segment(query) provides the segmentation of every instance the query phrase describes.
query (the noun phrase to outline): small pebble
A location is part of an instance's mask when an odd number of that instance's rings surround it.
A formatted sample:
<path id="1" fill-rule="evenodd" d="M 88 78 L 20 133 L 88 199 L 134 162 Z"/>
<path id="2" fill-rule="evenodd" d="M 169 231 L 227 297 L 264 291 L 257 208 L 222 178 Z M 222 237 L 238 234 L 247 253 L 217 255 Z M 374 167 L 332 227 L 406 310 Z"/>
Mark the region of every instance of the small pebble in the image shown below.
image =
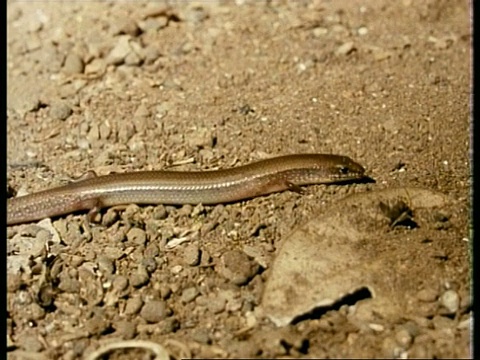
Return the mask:
<path id="1" fill-rule="evenodd" d="M 118 212 L 112 208 L 109 208 L 105 213 L 102 218 L 102 225 L 106 226 L 104 227 L 109 227 L 113 225 L 118 219 Z"/>
<path id="2" fill-rule="evenodd" d="M 129 43 L 131 37 L 128 35 L 122 35 L 118 37 L 117 43 L 113 49 L 110 52 L 106 58 L 107 64 L 112 65 L 119 65 L 125 62 L 125 59 L 130 52 L 132 51 L 131 47 Z"/>
<path id="3" fill-rule="evenodd" d="M 134 126 L 131 122 L 123 122 L 119 124 L 118 129 L 118 140 L 119 142 L 124 144 L 128 142 L 135 134 L 136 130 Z"/>
<path id="4" fill-rule="evenodd" d="M 65 120 L 72 114 L 72 110 L 71 106 L 64 102 L 60 101 L 61 102 L 56 102 L 52 103 L 49 112 L 50 117 L 57 120 Z"/>
<path id="5" fill-rule="evenodd" d="M 435 329 L 449 329 L 453 328 L 456 324 L 457 323 L 453 320 L 445 316 L 439 316 L 437 315 L 433 317 L 432 322 L 434 326 Z"/>
<path id="6" fill-rule="evenodd" d="M 39 305 L 36 303 L 32 303 L 27 305 L 22 308 L 23 314 L 24 319 L 29 321 L 31 320 L 36 321 L 40 320 L 44 318 L 46 314 L 45 310 Z"/>
<path id="7" fill-rule="evenodd" d="M 150 242 L 146 247 L 143 254 L 144 254 L 145 257 L 155 258 L 159 257 L 160 253 L 158 246 L 156 243 Z"/>
<path id="8" fill-rule="evenodd" d="M 188 303 L 194 300 L 199 294 L 199 292 L 197 288 L 195 287 L 190 287 L 188 288 L 187 288 L 182 291 L 181 300 L 184 303 Z"/>
<path id="9" fill-rule="evenodd" d="M 399 347 L 394 339 L 390 337 L 386 337 L 388 338 L 385 338 L 382 344 L 383 355 L 388 358 L 398 358 L 402 351 L 404 350 L 400 347 Z"/>
<path id="10" fill-rule="evenodd" d="M 127 278 L 126 277 L 121 275 L 118 275 L 114 277 L 112 283 L 112 287 L 113 291 L 117 292 L 121 292 L 127 289 L 129 283 Z"/>
<path id="11" fill-rule="evenodd" d="M 116 334 L 121 338 L 127 340 L 132 339 L 135 337 L 136 333 L 136 325 L 133 323 L 129 321 L 119 321 L 113 324 L 113 328 L 116 330 Z"/>
<path id="12" fill-rule="evenodd" d="M 158 328 L 160 334 L 167 334 L 175 332 L 180 328 L 180 323 L 178 319 L 174 318 L 170 317 L 172 318 L 168 318 L 161 322 L 161 326 Z"/>
<path id="13" fill-rule="evenodd" d="M 411 345 L 413 341 L 413 338 L 407 329 L 402 329 L 398 331 L 397 331 L 395 335 L 395 339 L 398 345 L 402 347 L 404 349 L 408 349 Z"/>
<path id="14" fill-rule="evenodd" d="M 376 332 L 383 332 L 385 328 L 384 327 L 383 325 L 374 323 L 370 323 L 369 325 L 368 323 L 368 327 Z"/>
<path id="15" fill-rule="evenodd" d="M 448 310 L 449 314 L 454 314 L 456 313 L 458 309 L 460 304 L 460 300 L 459 296 L 457 292 L 453 290 L 446 290 L 441 296 L 439 300 L 441 304 L 442 305 Z"/>
<path id="16" fill-rule="evenodd" d="M 172 290 L 169 285 L 164 284 L 159 287 L 160 293 L 161 298 L 165 300 L 167 299 L 171 296 L 172 292 Z"/>
<path id="17" fill-rule="evenodd" d="M 135 298 L 130 298 L 128 299 L 125 307 L 125 311 L 124 311 L 126 315 L 133 315 L 138 313 L 142 307 L 143 306 L 143 302 L 141 298 L 139 297 L 133 297 Z"/>
<path id="18" fill-rule="evenodd" d="M 36 334 L 23 334 L 20 336 L 18 336 L 18 339 L 15 345 L 20 348 L 27 352 L 36 353 L 40 353 L 43 349 L 44 351 L 44 346 L 40 340 L 39 341 L 39 336 Z"/>
<path id="19" fill-rule="evenodd" d="M 315 37 L 320 37 L 326 35 L 328 33 L 328 29 L 324 27 L 317 27 L 313 29 L 312 32 Z"/>
<path id="20" fill-rule="evenodd" d="M 192 331 L 191 336 L 193 340 L 199 343 L 208 345 L 209 344 L 212 342 L 211 339 L 209 332 L 207 329 L 196 329 Z"/>
<path id="21" fill-rule="evenodd" d="M 363 26 L 359 28 L 358 27 L 357 33 L 362 36 L 367 34 L 368 32 L 368 28 L 367 28 Z"/>
<path id="22" fill-rule="evenodd" d="M 150 274 L 154 272 L 157 268 L 157 264 L 154 258 L 152 257 L 144 257 L 141 262 L 142 266 L 145 267 L 146 271 Z"/>
<path id="23" fill-rule="evenodd" d="M 141 31 L 134 20 L 128 17 L 122 17 L 113 22 L 112 29 L 112 34 L 114 35 L 125 34 L 135 37 L 140 34 Z"/>
<path id="24" fill-rule="evenodd" d="M 154 300 L 144 304 L 140 313 L 140 316 L 146 321 L 150 323 L 157 323 L 166 318 L 167 314 L 165 302 L 160 300 Z"/>
<path id="25" fill-rule="evenodd" d="M 87 140 L 91 143 L 98 141 L 100 137 L 99 132 L 99 127 L 97 123 L 93 123 L 90 127 L 86 136 Z"/>
<path id="26" fill-rule="evenodd" d="M 428 288 L 420 290 L 419 290 L 416 295 L 417 299 L 424 302 L 433 302 L 437 300 L 438 296 L 438 291 L 432 288 Z"/>
<path id="27" fill-rule="evenodd" d="M 224 311 L 226 307 L 226 299 L 221 297 L 215 297 L 217 298 L 210 299 L 210 300 L 207 304 L 208 309 L 214 314 L 216 314 L 220 313 Z"/>
<path id="28" fill-rule="evenodd" d="M 7 279 L 7 291 L 13 293 L 19 290 L 23 283 L 20 273 L 11 273 L 13 274 L 8 274 Z"/>
<path id="29" fill-rule="evenodd" d="M 100 75 L 100 74 L 104 73 L 106 68 L 106 64 L 104 60 L 102 59 L 96 58 L 86 65 L 84 70 L 85 74 L 89 75 L 96 74 Z"/>
<path id="30" fill-rule="evenodd" d="M 113 260 L 105 256 L 101 255 L 97 257 L 97 261 L 99 270 L 102 274 L 106 274 L 110 275 L 114 273 L 115 271 L 115 266 Z"/>
<path id="31" fill-rule="evenodd" d="M 190 266 L 197 266 L 200 262 L 200 251 L 197 245 L 195 244 L 189 244 L 185 249 L 183 253 L 183 259 L 186 264 Z"/>
<path id="32" fill-rule="evenodd" d="M 242 308 L 243 302 L 241 298 L 236 298 L 228 301 L 226 305 L 226 310 L 233 313 L 238 311 Z"/>
<path id="33" fill-rule="evenodd" d="M 188 204 L 184 205 L 178 210 L 178 216 L 181 217 L 185 217 L 190 216 L 193 210 L 193 209 L 192 205 Z"/>
<path id="34" fill-rule="evenodd" d="M 79 74 L 83 73 L 84 67 L 84 63 L 81 57 L 78 55 L 74 53 L 69 53 L 65 59 L 65 61 L 63 67 L 63 71 L 67 74 Z"/>
<path id="35" fill-rule="evenodd" d="M 137 271 L 137 272 L 131 275 L 129 281 L 132 286 L 137 288 L 146 285 L 149 281 L 149 275 L 145 268 L 142 266 L 140 266 Z"/>
<path id="36" fill-rule="evenodd" d="M 256 275 L 259 270 L 259 265 L 255 261 L 250 259 L 244 252 L 237 250 L 233 250 L 225 252 L 220 260 L 218 270 L 219 273 L 228 280 L 236 285 L 243 285 L 245 284 Z"/>
<path id="37" fill-rule="evenodd" d="M 86 321 L 85 325 L 85 329 L 87 330 L 89 334 L 94 335 L 101 335 L 107 331 L 110 327 L 110 323 L 103 316 L 97 315 L 92 318 Z"/>
<path id="38" fill-rule="evenodd" d="M 146 241 L 146 235 L 145 231 L 139 228 L 131 228 L 127 233 L 127 237 L 128 241 L 138 245 L 145 245 Z"/>
<path id="39" fill-rule="evenodd" d="M 104 122 L 99 125 L 100 138 L 105 140 L 109 139 L 112 134 L 112 127 L 107 123 Z M 105 151 L 103 156 L 105 159 L 101 162 L 105 164 L 110 163 L 111 163 L 111 157 L 109 153 Z"/>
<path id="40" fill-rule="evenodd" d="M 355 47 L 353 42 L 347 42 L 337 48 L 336 53 L 338 55 L 346 55 L 350 54 L 354 49 L 355 51 Z"/>
<path id="41" fill-rule="evenodd" d="M 153 218 L 156 220 L 163 220 L 167 218 L 168 217 L 168 213 L 166 210 L 165 206 L 161 205 L 159 205 L 155 207 L 153 213 Z"/>
<path id="42" fill-rule="evenodd" d="M 205 148 L 213 148 L 216 142 L 216 137 L 209 128 L 198 128 L 194 133 L 190 133 L 186 138 L 187 142 L 190 147 L 202 149 Z"/>

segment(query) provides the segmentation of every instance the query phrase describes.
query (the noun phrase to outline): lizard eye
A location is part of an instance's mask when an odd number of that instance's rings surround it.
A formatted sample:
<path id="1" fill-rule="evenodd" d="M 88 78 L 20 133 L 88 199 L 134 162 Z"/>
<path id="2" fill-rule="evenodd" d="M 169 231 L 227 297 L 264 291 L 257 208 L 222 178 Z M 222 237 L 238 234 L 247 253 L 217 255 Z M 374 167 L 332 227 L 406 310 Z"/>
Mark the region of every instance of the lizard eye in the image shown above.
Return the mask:
<path id="1" fill-rule="evenodd" d="M 349 174 L 350 170 L 347 166 L 339 166 L 339 172 L 343 175 Z"/>

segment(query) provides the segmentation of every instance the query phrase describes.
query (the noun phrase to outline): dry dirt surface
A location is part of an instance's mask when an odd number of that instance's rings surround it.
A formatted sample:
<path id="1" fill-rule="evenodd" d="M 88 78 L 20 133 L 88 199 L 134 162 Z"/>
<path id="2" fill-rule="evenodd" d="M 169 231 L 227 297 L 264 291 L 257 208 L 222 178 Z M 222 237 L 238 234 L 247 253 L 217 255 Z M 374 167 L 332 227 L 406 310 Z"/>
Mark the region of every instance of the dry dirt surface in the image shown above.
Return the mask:
<path id="1" fill-rule="evenodd" d="M 347 155 L 362 164 L 376 183 L 306 186 L 304 195 L 287 191 L 233 204 L 212 206 L 128 206 L 121 209 L 104 209 L 92 223 L 83 212 L 7 228 L 7 348 L 9 359 L 129 359 L 274 357 L 469 358 L 472 309 L 470 295 L 470 174 L 469 151 L 471 52 L 470 8 L 467 0 L 236 1 L 159 2 L 100 1 L 7 1 L 8 121 L 8 196 L 20 195 L 66 183 L 92 169 L 98 174 L 158 169 L 199 170 L 226 168 L 278 155 L 297 153 L 331 153 Z M 332 298 L 305 313 L 294 314 L 295 320 L 278 323 L 267 315 L 264 294 L 293 231 L 298 242 L 301 224 L 329 219 L 344 196 L 405 188 L 424 189 L 448 198 L 449 205 L 427 202 L 423 208 L 405 198 L 370 202 L 364 213 L 347 206 L 339 214 L 360 234 L 351 245 L 334 235 L 347 230 L 331 226 L 328 250 L 319 243 L 305 260 L 321 263 L 328 278 L 301 291 L 302 281 L 276 284 L 280 296 L 305 294 L 305 299 L 321 289 L 327 292 L 354 279 L 363 287 Z M 346 263 L 341 249 L 349 249 L 356 261 Z M 314 276 L 318 263 L 297 276 Z"/>

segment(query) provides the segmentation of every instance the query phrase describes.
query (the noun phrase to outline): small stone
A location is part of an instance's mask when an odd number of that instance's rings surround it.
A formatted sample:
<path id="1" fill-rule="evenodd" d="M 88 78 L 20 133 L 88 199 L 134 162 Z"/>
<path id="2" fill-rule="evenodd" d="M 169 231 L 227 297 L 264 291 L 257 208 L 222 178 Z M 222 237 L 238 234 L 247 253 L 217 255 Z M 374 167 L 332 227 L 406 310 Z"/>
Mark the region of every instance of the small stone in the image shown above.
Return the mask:
<path id="1" fill-rule="evenodd" d="M 99 269 L 99 270 L 102 274 L 106 274 L 110 275 L 114 273 L 115 271 L 115 266 L 113 260 L 105 256 L 101 255 L 97 257 L 97 261 Z"/>
<path id="2" fill-rule="evenodd" d="M 445 329 L 451 329 L 455 327 L 456 323 L 455 321 L 445 316 L 439 316 L 437 315 L 433 317 L 432 322 L 435 329 L 440 329 L 438 330 Z"/>
<path id="3" fill-rule="evenodd" d="M 236 298 L 228 301 L 226 305 L 226 310 L 233 313 L 238 311 L 242 308 L 243 302 L 241 298 Z"/>
<path id="4" fill-rule="evenodd" d="M 119 142 L 124 144 L 128 142 L 135 134 L 136 133 L 135 126 L 130 122 L 123 122 L 119 125 L 118 134 L 118 140 Z"/>
<path id="5" fill-rule="evenodd" d="M 169 334 L 175 332 L 180 328 L 180 324 L 179 320 L 173 317 L 165 319 L 161 324 L 161 327 L 159 327 L 159 333 L 162 334 Z"/>
<path id="6" fill-rule="evenodd" d="M 129 224 L 133 226 L 138 224 L 142 222 L 141 221 L 139 215 L 140 211 L 140 207 L 136 204 L 129 204 L 125 209 L 121 216 L 125 223 Z M 140 234 L 140 232 L 145 232 L 141 229 L 137 229 L 141 231 L 139 232 L 136 231 L 132 234 Z M 137 245 L 142 245 L 139 241 Z"/>
<path id="7" fill-rule="evenodd" d="M 129 43 L 130 39 L 130 35 L 122 35 L 118 37 L 117 43 L 113 49 L 111 50 L 106 59 L 107 64 L 115 65 L 119 65 L 125 62 L 125 59 L 130 52 L 132 51 L 131 47 Z"/>
<path id="8" fill-rule="evenodd" d="M 136 52 L 132 51 L 126 56 L 124 61 L 126 65 L 135 66 L 137 66 L 141 64 L 143 60 L 143 56 L 141 56 Z"/>
<path id="9" fill-rule="evenodd" d="M 19 336 L 17 341 L 15 345 L 20 348 L 27 352 L 36 353 L 40 353 L 43 349 L 44 351 L 44 346 L 40 340 L 39 341 L 39 336 L 35 334 L 21 334 L 23 335 Z"/>
<path id="10" fill-rule="evenodd" d="M 129 321 L 119 321 L 115 323 L 114 322 L 113 327 L 116 331 L 116 333 L 118 337 L 126 340 L 132 339 L 135 337 L 136 333 L 136 325 L 133 323 Z"/>
<path id="11" fill-rule="evenodd" d="M 432 288 L 428 288 L 420 290 L 419 290 L 416 295 L 417 299 L 424 302 L 433 302 L 437 300 L 438 296 L 438 291 Z"/>
<path id="12" fill-rule="evenodd" d="M 458 323 L 457 328 L 458 329 L 462 330 L 463 329 L 473 329 L 473 318 L 469 317 L 467 319 L 463 320 Z"/>
<path id="13" fill-rule="evenodd" d="M 202 6 L 197 6 L 192 1 L 192 6 L 188 7 L 184 13 L 183 14 L 185 22 L 197 24 L 206 20 L 209 16 L 207 9 Z"/>
<path id="14" fill-rule="evenodd" d="M 186 138 L 187 142 L 190 147 L 201 149 L 206 148 L 213 148 L 216 142 L 216 137 L 209 128 L 198 128 L 194 133 L 190 133 Z"/>
<path id="15" fill-rule="evenodd" d="M 448 314 L 455 314 L 459 308 L 460 300 L 459 296 L 457 292 L 453 290 L 446 290 L 441 296 L 439 300 L 442 306 L 443 306 L 448 310 Z"/>
<path id="16" fill-rule="evenodd" d="M 160 251 L 157 244 L 153 242 L 150 242 L 146 247 L 144 251 L 144 256 L 147 258 L 156 258 L 160 256 Z"/>
<path id="17" fill-rule="evenodd" d="M 152 17 L 165 17 L 169 16 L 170 13 L 171 15 L 171 6 L 163 3 L 155 2 L 149 2 L 146 7 L 141 14 L 141 18 L 144 19 Z"/>
<path id="18" fill-rule="evenodd" d="M 23 307 L 23 316 L 26 321 L 36 321 L 40 320 L 44 318 L 46 314 L 45 310 L 36 303 L 32 303 Z"/>
<path id="19" fill-rule="evenodd" d="M 91 148 L 91 143 L 87 140 L 89 139 L 83 138 L 79 138 L 77 142 L 77 144 L 78 148 L 83 150 L 87 150 Z"/>
<path id="20" fill-rule="evenodd" d="M 260 267 L 257 263 L 249 258 L 244 252 L 235 250 L 225 252 L 220 260 L 220 265 L 218 269 L 219 273 L 228 280 L 236 285 L 243 285 L 245 284 L 256 275 Z"/>
<path id="21" fill-rule="evenodd" d="M 150 64 L 154 63 L 161 55 L 161 53 L 157 46 L 151 44 L 144 48 L 145 63 Z"/>
<path id="22" fill-rule="evenodd" d="M 100 138 L 105 140 L 109 139 L 112 133 L 112 128 L 109 124 L 104 122 L 105 123 L 100 124 L 99 130 L 100 134 Z M 108 152 L 104 152 L 105 155 L 108 155 L 108 158 L 105 160 L 109 160 L 107 161 L 111 162 L 110 156 Z"/>
<path id="23" fill-rule="evenodd" d="M 167 314 L 165 302 L 160 300 L 154 300 L 145 304 L 142 308 L 140 315 L 144 320 L 150 323 L 157 323 L 166 318 Z"/>
<path id="24" fill-rule="evenodd" d="M 463 313 L 467 312 L 470 307 L 471 309 L 472 303 L 472 297 L 469 292 L 465 291 L 461 291 L 459 295 L 460 297 L 460 309 L 461 313 Z"/>
<path id="25" fill-rule="evenodd" d="M 385 329 L 383 325 L 375 323 L 372 323 L 368 324 L 368 327 L 376 332 L 383 332 Z"/>
<path id="26" fill-rule="evenodd" d="M 358 29 L 357 31 L 358 35 L 362 36 L 367 34 L 368 32 L 368 28 L 364 26 L 363 26 L 359 28 Z"/>
<path id="27" fill-rule="evenodd" d="M 61 120 L 62 121 L 67 119 L 72 113 L 72 109 L 67 103 L 63 102 L 54 102 L 51 106 L 49 112 L 50 117 L 57 120 Z"/>
<path id="28" fill-rule="evenodd" d="M 315 37 L 320 37 L 326 35 L 328 33 L 328 29 L 324 27 L 317 27 L 313 29 L 312 32 Z"/>
<path id="29" fill-rule="evenodd" d="M 161 298 L 165 300 L 169 298 L 172 293 L 172 289 L 166 284 L 162 284 L 164 285 L 160 285 L 159 290 L 160 290 L 160 294 Z"/>
<path id="30" fill-rule="evenodd" d="M 189 204 L 185 204 L 187 205 L 183 205 L 178 211 L 178 216 L 181 217 L 189 217 L 191 214 L 193 210 L 193 206 Z"/>
<path id="31" fill-rule="evenodd" d="M 145 268 L 142 266 L 140 266 L 137 271 L 137 272 L 131 275 L 130 278 L 130 282 L 132 286 L 137 288 L 146 285 L 149 281 L 149 275 Z"/>
<path id="32" fill-rule="evenodd" d="M 128 231 L 127 236 L 128 241 L 138 245 L 144 245 L 146 242 L 146 235 L 145 231 L 139 228 L 133 228 Z"/>
<path id="33" fill-rule="evenodd" d="M 161 205 L 159 205 L 155 207 L 153 213 L 153 218 L 156 220 L 163 220 L 167 218 L 168 214 L 168 213 L 166 210 L 165 206 Z"/>
<path id="34" fill-rule="evenodd" d="M 113 21 L 112 32 L 113 35 L 126 34 L 131 36 L 134 37 L 139 35 L 141 31 L 136 22 L 132 19 L 128 17 L 121 17 L 121 18 L 114 22 Z"/>
<path id="35" fill-rule="evenodd" d="M 168 23 L 168 19 L 165 17 L 160 17 L 156 18 L 147 18 L 146 20 L 139 22 L 139 26 L 141 30 L 145 32 L 152 31 L 157 31 L 160 29 L 165 27 Z"/>
<path id="36" fill-rule="evenodd" d="M 399 347 L 396 343 L 395 339 L 394 339 L 390 337 L 386 337 L 383 341 L 382 346 L 383 356 L 387 357 L 388 358 L 396 358 L 400 355 L 403 350 L 403 349 Z"/>
<path id="37" fill-rule="evenodd" d="M 128 315 L 133 315 L 138 313 L 142 307 L 143 306 L 143 302 L 141 298 L 139 297 L 135 297 L 133 298 L 129 298 L 127 301 L 125 308 L 125 314 Z"/>
<path id="38" fill-rule="evenodd" d="M 203 344 L 209 344 L 212 342 L 211 339 L 209 332 L 207 329 L 195 329 L 197 330 L 193 330 L 191 334 L 192 339 L 197 342 Z"/>
<path id="39" fill-rule="evenodd" d="M 105 213 L 102 218 L 102 225 L 106 226 L 107 227 L 112 226 L 118 219 L 118 212 L 113 209 L 114 208 L 109 208 Z"/>
<path id="40" fill-rule="evenodd" d="M 99 128 L 97 123 L 92 123 L 94 124 L 91 124 L 90 128 L 86 136 L 86 137 L 90 143 L 94 142 L 99 140 Z"/>
<path id="41" fill-rule="evenodd" d="M 351 53 L 351 52 L 355 50 L 355 47 L 353 42 L 347 42 L 337 48 L 338 49 L 334 52 L 338 55 L 347 55 Z"/>
<path id="42" fill-rule="evenodd" d="M 112 290 L 118 293 L 122 292 L 127 289 L 129 283 L 127 278 L 126 277 L 121 275 L 118 275 L 114 277 L 112 283 Z"/>
<path id="43" fill-rule="evenodd" d="M 374 59 L 377 61 L 382 61 L 392 57 L 394 54 L 392 51 L 388 50 L 379 49 L 375 49 L 373 52 Z"/>
<path id="44" fill-rule="evenodd" d="M 154 258 L 152 257 L 144 257 L 141 262 L 142 265 L 149 274 L 154 273 L 157 268 L 157 264 Z"/>
<path id="45" fill-rule="evenodd" d="M 101 335 L 107 331 L 110 327 L 110 324 L 103 316 L 97 315 L 92 318 L 86 321 L 85 328 L 87 330 L 89 334 L 94 335 Z"/>
<path id="46" fill-rule="evenodd" d="M 19 290 L 23 283 L 21 277 L 22 276 L 18 273 L 11 273 L 13 274 L 8 274 L 7 279 L 7 291 L 13 293 Z"/>
<path id="47" fill-rule="evenodd" d="M 188 288 L 187 288 L 182 291 L 181 300 L 184 303 L 188 303 L 194 300 L 199 294 L 199 292 L 197 288 L 195 287 L 190 287 Z"/>
<path id="48" fill-rule="evenodd" d="M 183 258 L 185 263 L 190 266 L 197 266 L 200 262 L 200 257 L 201 253 L 197 245 L 195 244 L 189 244 L 185 249 L 183 253 Z"/>
<path id="49" fill-rule="evenodd" d="M 84 67 L 84 63 L 81 57 L 77 54 L 73 53 L 70 53 L 66 56 L 65 61 L 63 67 L 63 71 L 67 74 L 79 74 L 83 73 Z"/>
<path id="50" fill-rule="evenodd" d="M 422 318 L 416 318 L 417 321 L 409 321 L 405 323 L 402 327 L 409 333 L 412 338 L 414 338 L 420 334 L 419 324 L 424 323 L 424 327 L 428 327 L 428 319 Z M 426 322 L 423 321 L 426 320 Z"/>
<path id="51" fill-rule="evenodd" d="M 226 299 L 221 297 L 215 297 L 217 298 L 210 299 L 210 300 L 207 304 L 208 309 L 214 314 L 216 314 L 220 313 L 224 311 L 226 307 Z"/>
<path id="52" fill-rule="evenodd" d="M 106 69 L 106 64 L 104 60 L 102 59 L 96 58 L 86 65 L 84 70 L 85 74 L 90 75 L 99 75 L 104 73 Z"/>
<path id="53" fill-rule="evenodd" d="M 411 345 L 413 341 L 413 338 L 407 329 L 402 329 L 398 331 L 397 331 L 395 335 L 395 339 L 398 345 L 402 347 L 404 349 L 408 349 Z"/>
<path id="54" fill-rule="evenodd" d="M 71 277 L 67 274 L 65 273 L 59 275 L 60 283 L 59 282 L 58 288 L 64 292 L 71 293 L 78 293 L 80 290 L 80 283 L 78 280 Z"/>

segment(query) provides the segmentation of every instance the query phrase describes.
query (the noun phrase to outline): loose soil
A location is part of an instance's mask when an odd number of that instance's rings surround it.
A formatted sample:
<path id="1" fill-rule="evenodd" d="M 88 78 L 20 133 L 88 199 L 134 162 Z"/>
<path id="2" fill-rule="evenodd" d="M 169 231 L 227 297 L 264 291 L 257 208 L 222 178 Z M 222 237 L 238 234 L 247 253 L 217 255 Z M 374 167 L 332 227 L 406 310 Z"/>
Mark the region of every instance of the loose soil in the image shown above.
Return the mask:
<path id="1" fill-rule="evenodd" d="M 10 359 L 81 359 L 108 344 L 129 345 L 128 341 L 145 341 L 127 349 L 111 350 L 109 359 L 139 359 L 153 353 L 139 345 L 163 345 L 172 357 L 270 358 L 275 357 L 409 357 L 464 358 L 470 356 L 470 168 L 469 157 L 471 46 L 469 2 L 464 0 L 208 1 L 184 2 L 19 2 L 7 1 L 7 30 L 8 108 L 7 135 L 8 193 L 20 195 L 63 184 L 93 169 L 98 174 L 155 169 L 200 170 L 226 168 L 277 155 L 297 153 L 331 153 L 347 155 L 362 164 L 376 183 L 305 187 L 305 194 L 285 192 L 233 204 L 212 206 L 128 206 L 123 209 L 105 209 L 94 224 L 83 213 L 7 228 L 7 348 Z M 406 212 L 414 219 L 430 219 L 424 230 L 401 223 L 390 224 L 397 244 L 406 244 L 401 253 L 379 240 L 363 243 L 362 248 L 377 251 L 379 264 L 392 264 L 399 272 L 377 270 L 383 284 L 403 273 L 402 281 L 391 285 L 400 290 L 403 305 L 393 315 L 362 318 L 354 315 L 369 298 L 340 302 L 280 328 L 261 313 L 262 295 L 277 254 L 291 232 L 348 195 L 404 186 L 433 190 L 447 195 L 456 207 L 424 214 Z M 384 207 L 395 212 L 395 203 Z"/>

